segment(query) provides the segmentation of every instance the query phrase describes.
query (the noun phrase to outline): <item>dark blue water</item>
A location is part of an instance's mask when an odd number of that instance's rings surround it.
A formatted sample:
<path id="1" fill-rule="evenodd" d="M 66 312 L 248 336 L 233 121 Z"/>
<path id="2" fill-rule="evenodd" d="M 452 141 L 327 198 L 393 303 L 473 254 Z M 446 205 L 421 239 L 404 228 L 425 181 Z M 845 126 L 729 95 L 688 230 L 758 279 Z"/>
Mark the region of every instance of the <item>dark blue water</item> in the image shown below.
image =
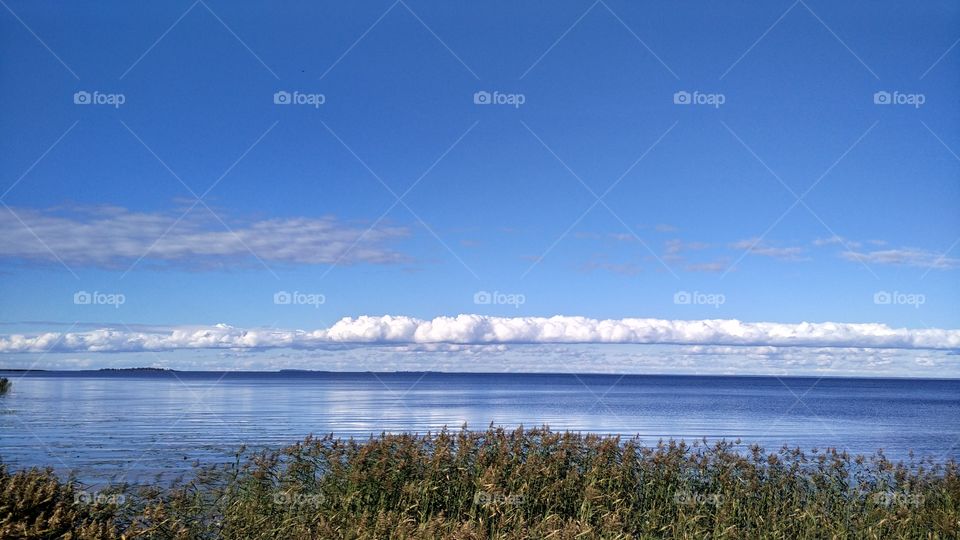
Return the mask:
<path id="1" fill-rule="evenodd" d="M 331 433 L 367 437 L 370 433 L 436 430 L 444 426 L 484 428 L 491 423 L 504 426 L 547 424 L 554 429 L 637 435 L 650 445 L 667 438 L 739 439 L 775 450 L 784 444 L 809 449 L 830 446 L 868 454 L 882 448 L 889 457 L 906 460 L 909 451 L 941 461 L 960 456 L 960 380 L 942 380 L 538 374 L 350 373 L 60 372 L 0 373 L 14 381 L 12 392 L 0 398 L 0 457 L 15 468 L 48 465 L 64 473 L 74 471 L 85 481 L 140 481 L 159 473 L 169 477 L 190 471 L 192 461 L 227 461 L 238 447 L 280 447 L 311 434 Z"/>

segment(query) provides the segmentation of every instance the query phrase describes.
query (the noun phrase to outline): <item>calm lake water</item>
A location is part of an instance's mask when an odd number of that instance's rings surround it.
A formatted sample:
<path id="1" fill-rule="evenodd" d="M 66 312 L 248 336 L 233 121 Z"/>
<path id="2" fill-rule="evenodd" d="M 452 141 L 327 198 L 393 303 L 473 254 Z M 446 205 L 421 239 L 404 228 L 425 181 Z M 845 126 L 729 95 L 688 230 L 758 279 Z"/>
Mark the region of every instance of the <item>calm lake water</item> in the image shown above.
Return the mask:
<path id="1" fill-rule="evenodd" d="M 875 379 L 537 374 L 350 373 L 60 372 L 0 373 L 14 381 L 12 392 L 0 398 L 0 458 L 14 468 L 48 465 L 64 473 L 75 471 L 84 482 L 141 481 L 159 474 L 170 478 L 190 471 L 192 461 L 211 462 L 229 460 L 237 447 L 280 447 L 312 433 L 367 437 L 370 433 L 438 430 L 442 426 L 484 428 L 491 423 L 508 427 L 546 424 L 555 429 L 638 435 L 649 445 L 666 438 L 741 439 L 773 450 L 784 444 L 808 449 L 832 446 L 868 454 L 882 448 L 889 457 L 906 460 L 908 451 L 940 461 L 960 456 L 960 381 Z"/>

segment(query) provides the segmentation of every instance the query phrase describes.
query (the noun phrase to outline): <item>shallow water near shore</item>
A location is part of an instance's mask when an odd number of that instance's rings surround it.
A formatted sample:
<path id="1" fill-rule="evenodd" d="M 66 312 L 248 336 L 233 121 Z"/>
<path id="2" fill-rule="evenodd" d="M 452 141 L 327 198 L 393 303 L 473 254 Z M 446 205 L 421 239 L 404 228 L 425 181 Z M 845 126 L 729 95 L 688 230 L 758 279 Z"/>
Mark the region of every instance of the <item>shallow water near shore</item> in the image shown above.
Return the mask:
<path id="1" fill-rule="evenodd" d="M 651 446 L 661 439 L 738 439 L 774 450 L 785 444 L 807 450 L 831 447 L 868 455 L 880 449 L 893 460 L 908 460 L 909 453 L 939 461 L 960 458 L 960 380 L 945 380 L 625 375 L 272 372 L 47 372 L 0 372 L 13 381 L 13 389 L 0 400 L 0 458 L 14 468 L 48 465 L 64 475 L 73 472 L 84 483 L 149 481 L 158 475 L 170 479 L 190 472 L 193 463 L 229 462 L 238 448 L 279 448 L 313 433 L 362 438 L 382 432 L 423 432 L 462 425 L 481 430 L 491 423 L 505 427 L 549 425 L 552 429 L 636 436 Z"/>

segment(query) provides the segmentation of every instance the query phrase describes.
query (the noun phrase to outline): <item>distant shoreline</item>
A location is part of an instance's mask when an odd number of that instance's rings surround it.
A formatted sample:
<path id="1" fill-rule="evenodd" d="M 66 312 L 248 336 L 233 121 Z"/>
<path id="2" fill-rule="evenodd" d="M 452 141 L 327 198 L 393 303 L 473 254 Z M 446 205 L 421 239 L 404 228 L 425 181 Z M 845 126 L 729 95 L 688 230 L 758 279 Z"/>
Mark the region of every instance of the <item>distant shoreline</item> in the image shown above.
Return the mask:
<path id="1" fill-rule="evenodd" d="M 225 374 L 250 375 L 305 374 L 354 375 L 370 374 L 385 375 L 451 375 L 496 376 L 561 376 L 565 375 L 584 377 L 665 377 L 787 379 L 881 380 L 952 381 L 960 381 L 960 377 L 930 377 L 843 375 L 786 375 L 764 374 L 724 374 L 656 373 L 635 373 L 559 372 L 490 372 L 415 370 L 385 371 L 347 371 L 296 369 L 262 370 L 185 370 L 151 367 L 130 367 L 124 368 L 72 369 L 42 369 L 0 368 L 0 373 L 34 373 L 84 375 L 107 374 L 141 374 L 145 375 L 164 374 L 185 374 L 189 375 L 204 374 L 216 375 Z"/>

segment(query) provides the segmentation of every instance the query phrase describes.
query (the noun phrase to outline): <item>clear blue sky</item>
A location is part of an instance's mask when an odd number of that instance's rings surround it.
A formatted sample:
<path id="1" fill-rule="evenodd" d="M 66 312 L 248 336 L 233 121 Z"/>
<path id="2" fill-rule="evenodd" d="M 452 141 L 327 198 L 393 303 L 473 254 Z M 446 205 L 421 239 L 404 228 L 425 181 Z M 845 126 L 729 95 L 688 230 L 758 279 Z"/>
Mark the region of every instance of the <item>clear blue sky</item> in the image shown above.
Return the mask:
<path id="1" fill-rule="evenodd" d="M 0 14 L 0 187 L 6 240 L 0 240 L 0 317 L 12 333 L 62 329 L 74 323 L 324 328 L 344 317 L 391 314 L 425 318 L 466 313 L 515 317 L 577 315 L 595 318 L 736 319 L 745 321 L 882 323 L 897 328 L 960 328 L 960 100 L 960 8 L 953 2 L 759 2 L 752 4 L 599 2 L 394 2 L 332 3 L 200 2 L 55 4 L 6 0 Z M 123 294 L 122 306 L 74 304 L 77 291 Z M 275 304 L 279 291 L 324 295 L 322 306 Z M 478 290 L 522 295 L 523 304 L 475 304 Z M 321 105 L 273 103 L 278 91 L 323 95 Z M 78 91 L 108 100 L 119 94 L 122 105 L 74 103 Z M 722 304 L 674 301 L 685 292 L 722 298 Z M 521 105 L 474 103 L 480 91 L 516 101 Z M 678 91 L 723 104 L 675 104 Z"/>

